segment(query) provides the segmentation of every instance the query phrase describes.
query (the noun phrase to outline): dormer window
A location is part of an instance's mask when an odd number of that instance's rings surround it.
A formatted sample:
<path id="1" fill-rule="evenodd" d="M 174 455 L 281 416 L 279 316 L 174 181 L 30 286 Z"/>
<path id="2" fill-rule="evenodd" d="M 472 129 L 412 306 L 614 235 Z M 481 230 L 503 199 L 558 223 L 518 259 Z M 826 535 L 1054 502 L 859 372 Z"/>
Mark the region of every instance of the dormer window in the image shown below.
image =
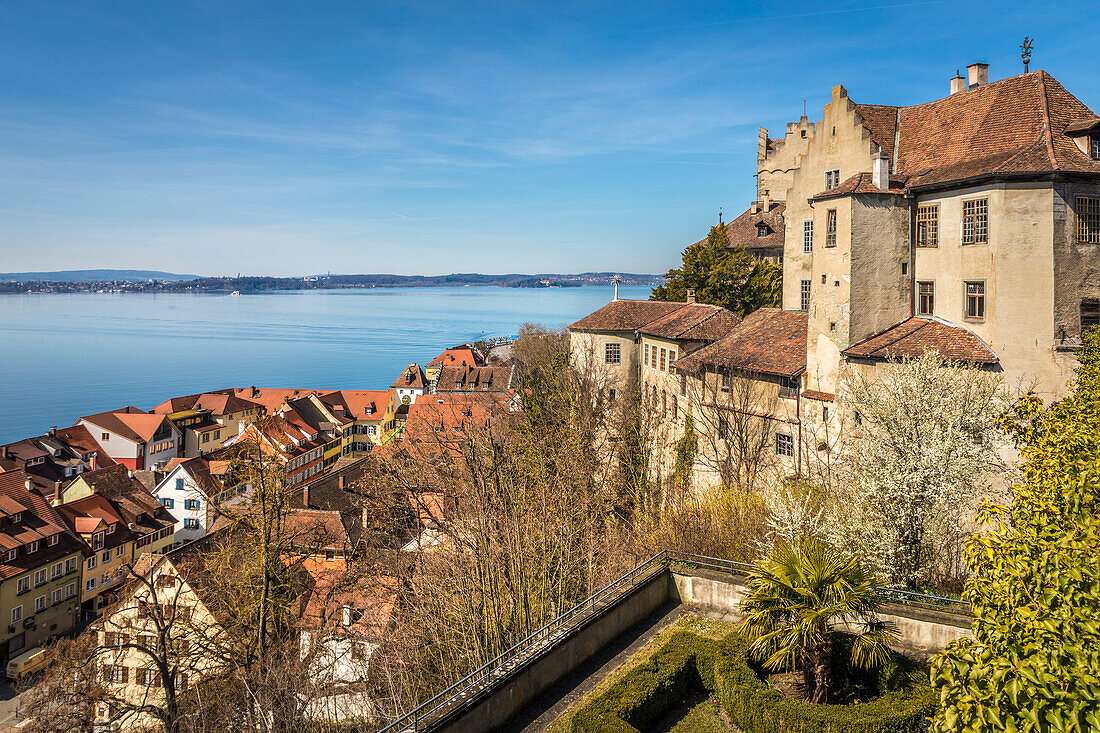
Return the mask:
<path id="1" fill-rule="evenodd" d="M 766 237 L 770 232 L 769 227 L 764 224 L 759 224 L 757 227 L 757 237 Z"/>
<path id="2" fill-rule="evenodd" d="M 1090 146 L 1091 151 L 1090 156 L 1093 160 L 1100 161 L 1100 135 L 1092 137 L 1090 141 L 1091 145 Z"/>
<path id="3" fill-rule="evenodd" d="M 112 534 L 114 533 L 116 529 L 116 525 L 112 523 L 106 528 L 106 534 Z"/>
<path id="4" fill-rule="evenodd" d="M 17 550 L 13 549 L 7 552 L 5 558 L 5 562 L 14 562 L 17 557 Z"/>
<path id="5" fill-rule="evenodd" d="M 52 547 L 58 544 L 60 535 L 56 534 L 48 536 L 47 542 L 48 546 Z"/>
<path id="6" fill-rule="evenodd" d="M 21 512 L 17 512 L 11 516 L 11 521 L 13 524 L 17 524 L 21 522 Z"/>
<path id="7" fill-rule="evenodd" d="M 93 550 L 97 550 L 102 549 L 104 543 L 105 533 L 102 531 L 93 534 Z"/>
<path id="8" fill-rule="evenodd" d="M 30 542 L 27 548 L 27 552 L 28 554 L 32 553 L 37 552 L 40 546 L 40 542 L 37 540 Z"/>

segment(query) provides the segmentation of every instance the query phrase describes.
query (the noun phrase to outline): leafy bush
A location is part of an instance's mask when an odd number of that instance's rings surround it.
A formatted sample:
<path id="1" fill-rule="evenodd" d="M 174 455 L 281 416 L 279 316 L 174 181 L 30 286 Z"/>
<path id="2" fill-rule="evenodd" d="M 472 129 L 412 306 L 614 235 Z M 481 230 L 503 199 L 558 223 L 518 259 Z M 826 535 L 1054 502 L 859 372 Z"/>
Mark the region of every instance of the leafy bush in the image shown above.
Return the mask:
<path id="1" fill-rule="evenodd" d="M 578 708 L 571 721 L 571 733 L 637 733 L 648 729 L 660 716 L 679 703 L 691 689 L 704 689 L 715 695 L 732 720 L 746 733 L 909 733 L 919 730 L 919 724 L 935 709 L 935 697 L 929 685 L 927 671 L 907 658 L 895 654 L 889 663 L 878 670 L 873 686 L 882 694 L 868 702 L 846 705 L 818 705 L 788 698 L 763 680 L 749 656 L 747 643 L 736 634 L 717 641 L 686 632 L 676 632 L 626 677 Z"/>

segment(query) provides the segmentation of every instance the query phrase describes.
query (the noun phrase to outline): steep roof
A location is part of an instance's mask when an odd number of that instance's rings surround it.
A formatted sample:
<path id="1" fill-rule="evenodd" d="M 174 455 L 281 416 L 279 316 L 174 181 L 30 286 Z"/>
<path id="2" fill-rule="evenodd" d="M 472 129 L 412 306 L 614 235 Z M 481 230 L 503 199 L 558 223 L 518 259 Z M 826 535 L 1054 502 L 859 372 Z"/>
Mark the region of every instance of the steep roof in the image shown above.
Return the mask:
<path id="1" fill-rule="evenodd" d="M 8 561 L 6 552 L 0 554 L 0 580 L 5 580 L 45 565 L 60 558 L 78 551 L 84 546 L 65 530 L 65 523 L 56 511 L 41 494 L 26 489 L 27 476 L 20 471 L 0 473 L 0 537 L 0 550 L 17 550 L 15 559 Z M 28 553 L 20 547 L 36 540 L 40 542 L 38 552 Z M 18 512 L 23 514 L 19 524 L 8 521 L 8 517 Z M 58 536 L 58 542 L 51 547 L 46 539 L 51 536 Z"/>
<path id="2" fill-rule="evenodd" d="M 435 389 L 437 393 L 474 391 L 483 392 L 508 392 L 513 386 L 514 365 L 488 367 L 484 366 L 479 367 L 469 366 L 442 366 L 437 377 Z"/>
<path id="3" fill-rule="evenodd" d="M 666 339 L 714 340 L 724 335 L 742 320 L 739 316 L 719 306 L 695 303 L 682 303 L 681 307 L 642 326 L 637 330 L 642 334 Z"/>
<path id="4" fill-rule="evenodd" d="M 391 393 L 387 390 L 342 390 L 325 394 L 320 397 L 321 401 L 334 409 L 338 406 L 343 406 L 345 417 L 356 420 L 381 420 L 390 401 Z"/>
<path id="5" fill-rule="evenodd" d="M 900 322 L 845 349 L 842 354 L 849 357 L 883 360 L 921 356 L 930 352 L 936 353 L 946 359 L 982 364 L 996 364 L 999 358 L 980 338 L 965 328 L 936 317 L 926 316 L 915 316 Z"/>
<path id="6" fill-rule="evenodd" d="M 751 313 L 721 339 L 673 362 L 672 366 L 678 370 L 693 371 L 708 366 L 793 377 L 805 370 L 806 360 L 808 317 L 806 313 L 765 308 Z"/>
<path id="7" fill-rule="evenodd" d="M 111 411 L 83 417 L 80 419 L 138 443 L 148 443 L 167 418 L 162 414 L 150 414 L 132 406 L 128 406 L 119 411 Z"/>
<path id="8" fill-rule="evenodd" d="M 855 108 L 873 139 L 895 163 L 893 172 L 907 177 L 906 187 L 933 185 L 990 175 L 1010 175 L 1061 171 L 1100 174 L 1100 161 L 1092 161 L 1066 133 L 1077 132 L 1098 116 L 1047 73 L 1041 70 L 995 81 L 921 105 L 897 106 L 855 104 Z"/>
<path id="9" fill-rule="evenodd" d="M 615 300 L 568 326 L 571 331 L 635 331 L 652 322 L 677 310 L 687 304 L 675 302 L 627 300 Z"/>
<path id="10" fill-rule="evenodd" d="M 402 372 L 391 386 L 391 389 L 401 388 L 408 389 L 427 389 L 427 382 L 423 369 L 416 363 L 408 365 Z"/>
<path id="11" fill-rule="evenodd" d="M 771 202 L 766 212 L 757 206 L 751 207 L 731 221 L 725 224 L 725 231 L 732 247 L 742 246 L 749 250 L 758 249 L 782 248 L 784 244 L 784 229 L 785 225 L 784 214 L 786 206 L 785 202 Z M 770 232 L 764 236 L 759 236 L 758 226 L 763 223 Z M 705 237 L 694 244 L 699 244 L 706 241 Z M 758 209 L 754 214 L 753 208 Z"/>
<path id="12" fill-rule="evenodd" d="M 81 474 L 80 478 L 88 485 L 93 488 L 94 494 L 110 501 L 125 521 L 140 528 L 139 533 L 156 530 L 175 522 L 174 518 L 150 492 L 142 482 L 132 476 L 125 466 L 116 465 L 106 468 Z"/>

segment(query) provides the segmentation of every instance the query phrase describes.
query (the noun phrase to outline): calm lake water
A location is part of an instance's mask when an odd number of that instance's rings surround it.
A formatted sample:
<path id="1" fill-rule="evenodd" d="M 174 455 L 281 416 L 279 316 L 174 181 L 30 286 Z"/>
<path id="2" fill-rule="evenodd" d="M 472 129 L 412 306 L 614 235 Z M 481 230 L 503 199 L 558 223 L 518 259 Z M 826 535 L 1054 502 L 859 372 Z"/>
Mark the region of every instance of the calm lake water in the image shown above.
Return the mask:
<path id="1" fill-rule="evenodd" d="M 446 347 L 485 336 L 511 335 L 526 321 L 553 326 L 568 324 L 611 300 L 612 288 L 515 289 L 471 288 L 401 288 L 264 293 L 235 296 L 203 294 L 90 294 L 0 295 L 0 443 L 43 433 L 53 425 L 71 425 L 78 417 L 129 405 L 148 410 L 169 397 L 233 386 L 300 387 L 334 389 L 386 389 L 408 362 L 426 363 Z M 620 287 L 620 297 L 646 299 L 648 287 Z"/>

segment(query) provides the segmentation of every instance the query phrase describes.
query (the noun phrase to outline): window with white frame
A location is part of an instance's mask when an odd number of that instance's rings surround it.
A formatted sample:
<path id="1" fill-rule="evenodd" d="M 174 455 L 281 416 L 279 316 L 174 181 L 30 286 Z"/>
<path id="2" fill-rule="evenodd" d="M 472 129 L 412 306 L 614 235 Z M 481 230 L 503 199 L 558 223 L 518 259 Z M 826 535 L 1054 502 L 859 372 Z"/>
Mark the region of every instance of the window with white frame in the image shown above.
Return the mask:
<path id="1" fill-rule="evenodd" d="M 666 371 L 667 365 L 667 349 L 661 347 L 660 352 L 659 371 Z"/>
<path id="2" fill-rule="evenodd" d="M 840 182 L 840 169 L 825 171 L 825 190 L 829 190 L 838 186 Z"/>
<path id="3" fill-rule="evenodd" d="M 35 599 L 35 613 L 39 613 L 45 610 L 47 603 L 47 595 L 41 595 Z"/>
<path id="4" fill-rule="evenodd" d="M 17 582 L 17 594 L 22 594 L 28 592 L 30 588 L 30 575 L 19 578 Z"/>
<path id="5" fill-rule="evenodd" d="M 803 253 L 811 253 L 813 249 L 813 219 L 806 219 L 803 223 Z"/>
<path id="6" fill-rule="evenodd" d="M 86 592 L 93 591 L 96 587 L 96 578 L 92 577 L 94 578 L 89 578 L 86 582 L 86 589 L 85 587 Z"/>
<path id="7" fill-rule="evenodd" d="M 52 591 L 52 600 L 51 605 L 56 605 L 62 602 L 63 596 L 63 592 L 61 588 L 57 588 Z"/>
<path id="8" fill-rule="evenodd" d="M 1093 160 L 1100 161 L 1100 136 L 1095 136 L 1091 138 L 1091 157 Z"/>
<path id="9" fill-rule="evenodd" d="M 53 534 L 48 537 L 47 542 L 48 546 L 52 547 L 58 544 L 60 535 L 58 534 Z"/>
<path id="10" fill-rule="evenodd" d="M 977 199 L 963 202 L 962 221 L 962 244 L 973 244 L 986 243 L 988 239 L 988 199 Z"/>
<path id="11" fill-rule="evenodd" d="M 14 623 L 21 621 L 23 616 L 23 605 L 17 605 L 12 608 L 11 613 L 11 622 Z"/>
<path id="12" fill-rule="evenodd" d="M 60 577 L 64 574 L 63 567 L 62 563 L 58 562 L 51 566 L 50 574 L 51 576 L 51 580 Z"/>
<path id="13" fill-rule="evenodd" d="M 76 595 L 76 583 L 69 583 L 65 589 L 65 598 L 71 598 Z"/>
<path id="14" fill-rule="evenodd" d="M 780 456 L 789 457 L 793 457 L 793 437 L 789 434 L 776 432 L 775 437 L 775 454 Z"/>
<path id="15" fill-rule="evenodd" d="M 621 363 L 621 346 L 617 343 L 607 343 L 605 346 L 605 363 L 610 364 L 617 364 Z"/>
<path id="16" fill-rule="evenodd" d="M 837 243 L 837 209 L 829 209 L 827 212 L 827 219 L 826 238 L 825 247 L 836 247 Z"/>
<path id="17" fill-rule="evenodd" d="M 800 285 L 800 310 L 805 312 L 809 310 L 811 299 L 811 281 L 808 279 L 802 279 Z"/>
<path id="18" fill-rule="evenodd" d="M 34 574 L 34 583 L 35 587 L 43 585 L 48 581 L 48 574 L 46 568 L 41 568 L 43 569 L 36 570 Z"/>

